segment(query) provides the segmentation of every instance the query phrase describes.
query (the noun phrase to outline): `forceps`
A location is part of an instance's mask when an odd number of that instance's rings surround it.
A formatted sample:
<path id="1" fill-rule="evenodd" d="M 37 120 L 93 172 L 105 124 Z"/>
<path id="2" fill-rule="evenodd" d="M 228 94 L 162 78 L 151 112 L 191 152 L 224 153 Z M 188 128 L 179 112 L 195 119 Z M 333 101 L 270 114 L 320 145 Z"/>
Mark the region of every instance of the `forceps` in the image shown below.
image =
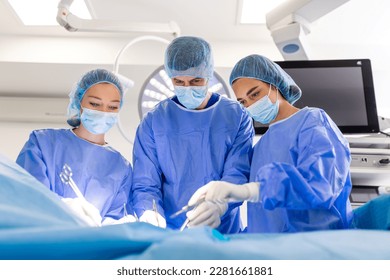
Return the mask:
<path id="1" fill-rule="evenodd" d="M 62 182 L 69 185 L 75 193 L 77 197 L 83 200 L 86 200 L 82 193 L 81 193 L 79 189 L 73 180 L 72 177 L 73 174 L 71 169 L 69 165 L 65 164 L 64 165 L 62 171 L 59 176 Z"/>
<path id="2" fill-rule="evenodd" d="M 128 220 L 127 219 L 129 218 L 127 218 L 129 215 L 126 208 L 126 203 L 123 204 L 124 210 L 124 215 L 122 219 Z M 134 217 L 136 222 L 140 222 L 139 221 L 138 217 L 135 212 L 134 213 Z"/>

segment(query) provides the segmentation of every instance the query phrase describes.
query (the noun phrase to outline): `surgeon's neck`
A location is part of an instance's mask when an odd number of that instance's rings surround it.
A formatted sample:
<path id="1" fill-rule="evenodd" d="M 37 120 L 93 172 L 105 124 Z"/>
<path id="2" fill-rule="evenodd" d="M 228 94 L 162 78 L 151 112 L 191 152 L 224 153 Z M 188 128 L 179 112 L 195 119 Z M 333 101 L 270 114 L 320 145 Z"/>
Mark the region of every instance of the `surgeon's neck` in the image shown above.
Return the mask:
<path id="1" fill-rule="evenodd" d="M 106 144 L 105 139 L 105 134 L 93 134 L 86 129 L 84 128 L 82 124 L 80 124 L 80 126 L 74 129 L 73 130 L 73 131 L 78 137 L 83 139 L 94 144 L 100 145 L 104 145 Z"/>
<path id="2" fill-rule="evenodd" d="M 194 110 L 200 110 L 205 109 L 211 97 L 211 93 L 209 92 L 208 91 L 204 100 L 199 107 L 198 107 Z"/>
<path id="3" fill-rule="evenodd" d="M 277 116 L 274 121 L 270 122 L 272 123 L 277 122 L 281 120 L 285 119 L 291 116 L 300 110 L 298 109 L 300 108 L 295 107 L 286 101 L 284 99 L 279 105 L 279 112 Z"/>

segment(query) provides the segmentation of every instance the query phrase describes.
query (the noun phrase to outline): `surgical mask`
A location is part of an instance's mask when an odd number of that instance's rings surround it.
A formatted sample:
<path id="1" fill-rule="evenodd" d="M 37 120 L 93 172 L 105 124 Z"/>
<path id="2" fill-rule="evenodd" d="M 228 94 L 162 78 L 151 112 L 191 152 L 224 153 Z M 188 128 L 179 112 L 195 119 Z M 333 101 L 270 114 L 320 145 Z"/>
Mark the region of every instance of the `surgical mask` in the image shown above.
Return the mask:
<path id="1" fill-rule="evenodd" d="M 184 106 L 189 109 L 194 109 L 200 106 L 201 104 L 205 99 L 207 94 L 208 88 L 207 84 L 204 86 L 175 86 L 175 93 L 180 103 Z"/>
<path id="2" fill-rule="evenodd" d="M 265 96 L 257 101 L 253 104 L 246 108 L 249 114 L 254 120 L 263 124 L 268 124 L 273 121 L 276 117 L 278 113 L 279 109 L 279 105 L 278 94 L 277 92 L 277 99 L 275 103 L 272 103 L 272 102 L 269 97 L 271 90 L 271 85 L 267 96 Z"/>
<path id="3" fill-rule="evenodd" d="M 110 112 L 104 112 L 96 110 L 94 110 L 86 108 L 81 108 L 84 110 L 83 111 L 81 115 L 80 120 L 84 127 L 90 132 L 94 134 L 103 134 L 107 132 L 111 127 L 117 123 L 118 117 L 118 113 Z"/>

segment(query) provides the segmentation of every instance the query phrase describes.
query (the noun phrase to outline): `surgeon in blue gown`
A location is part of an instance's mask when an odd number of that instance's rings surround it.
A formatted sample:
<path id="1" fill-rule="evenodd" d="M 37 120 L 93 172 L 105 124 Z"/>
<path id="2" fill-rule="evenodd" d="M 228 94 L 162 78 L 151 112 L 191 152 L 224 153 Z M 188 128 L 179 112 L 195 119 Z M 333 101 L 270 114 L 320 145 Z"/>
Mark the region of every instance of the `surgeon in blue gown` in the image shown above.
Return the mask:
<path id="1" fill-rule="evenodd" d="M 334 229 L 345 229 L 350 227 L 353 217 L 349 196 L 352 187 L 349 168 L 351 157 L 348 143 L 336 125 L 322 109 L 306 107 L 299 109 L 291 105 L 300 98 L 302 92 L 289 75 L 276 64 L 267 58 L 259 55 L 250 55 L 240 60 L 234 67 L 230 76 L 230 83 L 238 100 L 247 110 L 254 120 L 264 124 L 269 124 L 269 129 L 255 145 L 251 164 L 250 183 L 239 185 L 226 182 L 211 182 L 198 190 L 190 200 L 191 205 L 202 195 L 206 196 L 206 201 L 222 202 L 227 201 L 248 201 L 248 223 L 247 232 L 256 233 L 295 232 Z"/>
<path id="2" fill-rule="evenodd" d="M 127 221 L 133 221 L 133 217 L 124 215 L 128 213 L 133 213 L 132 207 L 128 202 L 132 181 L 132 167 L 128 161 L 105 141 L 105 134 L 117 121 L 119 111 L 122 105 L 124 89 L 121 82 L 115 74 L 103 69 L 94 69 L 84 74 L 70 94 L 70 102 L 68 108 L 68 122 L 72 129 L 42 129 L 33 131 L 17 158 L 17 163 L 25 169 L 48 188 L 60 196 L 71 209 L 91 225 L 119 223 Z M 69 185 L 62 182 L 59 176 L 65 164 L 69 165 L 73 173 L 73 179 L 87 201 L 79 199 Z"/>
<path id="3" fill-rule="evenodd" d="M 236 184 L 248 183 L 250 166 L 250 157 L 254 132 L 251 119 L 238 102 L 208 91 L 208 83 L 213 75 L 213 59 L 210 46 L 205 40 L 197 37 L 184 36 L 177 38 L 170 43 L 165 54 L 165 69 L 174 86 L 174 97 L 162 101 L 144 117 L 137 130 L 133 154 L 134 177 L 133 182 L 133 203 L 140 220 L 164 227 L 179 229 L 186 219 L 186 212 L 175 218 L 169 216 L 185 206 L 192 194 L 200 187 L 213 180 L 222 180 Z M 196 217 L 197 225 L 206 225 L 225 233 L 234 233 L 240 230 L 239 204 L 215 203 L 204 202 L 196 208 L 204 214 L 199 217 L 196 212 L 190 212 Z M 153 199 L 157 206 L 158 214 L 153 212 Z"/>

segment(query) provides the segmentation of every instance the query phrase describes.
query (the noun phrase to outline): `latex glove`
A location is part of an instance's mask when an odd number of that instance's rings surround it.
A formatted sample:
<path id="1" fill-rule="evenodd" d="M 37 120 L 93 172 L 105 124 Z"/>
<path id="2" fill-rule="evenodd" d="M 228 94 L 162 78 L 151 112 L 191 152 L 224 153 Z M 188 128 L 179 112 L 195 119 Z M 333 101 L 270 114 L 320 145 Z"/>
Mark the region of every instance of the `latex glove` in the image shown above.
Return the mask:
<path id="1" fill-rule="evenodd" d="M 105 218 L 102 223 L 103 226 L 110 225 L 118 224 L 131 223 L 136 222 L 137 220 L 134 216 L 130 215 L 127 215 L 117 220 L 109 217 Z"/>
<path id="2" fill-rule="evenodd" d="M 100 215 L 100 211 L 93 205 L 87 201 L 79 198 L 62 198 L 62 200 L 75 214 L 89 225 L 92 226 L 101 226 L 101 223 L 102 219 Z"/>
<path id="3" fill-rule="evenodd" d="M 246 200 L 252 202 L 258 202 L 260 195 L 260 188 L 258 182 L 254 182 L 248 183 L 241 185 L 234 184 L 222 181 L 212 181 L 200 188 L 193 194 L 188 203 L 190 205 L 194 205 L 198 201 L 200 197 L 205 196 L 205 201 L 211 201 L 223 203 L 224 202 L 240 202 Z"/>
<path id="4" fill-rule="evenodd" d="M 158 212 L 156 216 L 156 212 L 151 210 L 146 210 L 141 216 L 139 219 L 140 222 L 144 222 L 149 223 L 155 226 L 163 228 L 166 228 L 166 221 L 164 217 L 162 217 Z"/>
<path id="5" fill-rule="evenodd" d="M 206 201 L 200 204 L 192 210 L 187 212 L 186 215 L 189 220 L 188 227 L 203 226 L 209 226 L 213 228 L 217 228 L 221 223 L 221 218 L 228 208 L 228 203 L 218 203 Z"/>

